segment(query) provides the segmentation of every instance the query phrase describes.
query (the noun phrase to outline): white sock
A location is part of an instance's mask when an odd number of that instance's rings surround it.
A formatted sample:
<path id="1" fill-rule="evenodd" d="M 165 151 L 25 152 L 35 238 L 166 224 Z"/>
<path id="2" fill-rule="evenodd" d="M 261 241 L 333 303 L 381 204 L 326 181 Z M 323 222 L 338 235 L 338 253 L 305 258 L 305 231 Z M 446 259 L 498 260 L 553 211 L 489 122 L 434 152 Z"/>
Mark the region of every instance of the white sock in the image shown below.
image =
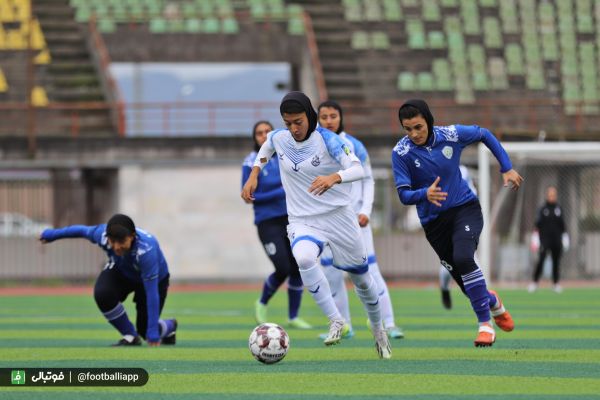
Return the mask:
<path id="1" fill-rule="evenodd" d="M 302 280 L 304 285 L 328 319 L 343 319 L 333 299 L 329 284 L 319 264 L 317 264 L 317 259 L 319 252 L 319 248 L 315 243 L 305 240 L 297 242 L 293 249 L 293 254 L 297 262 Z"/>
<path id="2" fill-rule="evenodd" d="M 386 283 L 381 274 L 377 262 L 369 264 L 369 270 L 375 282 L 380 302 L 381 314 L 384 325 L 386 328 L 395 326 L 395 320 L 394 315 L 393 308 Z"/>
<path id="3" fill-rule="evenodd" d="M 128 335 L 124 335 L 123 337 L 128 343 L 132 343 L 135 338 L 133 335 L 132 335 L 126 334 Z"/>
<path id="4" fill-rule="evenodd" d="M 340 270 L 332 266 L 328 266 L 323 268 L 324 273 L 330 286 L 332 296 L 337 307 L 347 324 L 351 327 L 351 321 L 349 305 L 348 295 L 345 283 L 343 271 Z"/>
<path id="5" fill-rule="evenodd" d="M 350 273 L 349 275 L 355 286 L 355 291 L 363 304 L 368 315 L 368 317 L 373 327 L 381 329 L 382 325 L 381 313 L 379 297 L 377 291 L 375 282 L 370 273 L 368 272 L 363 274 L 356 274 Z"/>
<path id="6" fill-rule="evenodd" d="M 440 267 L 439 274 L 440 288 L 443 290 L 449 290 L 449 284 L 451 277 L 451 275 L 445 267 L 441 266 Z"/>

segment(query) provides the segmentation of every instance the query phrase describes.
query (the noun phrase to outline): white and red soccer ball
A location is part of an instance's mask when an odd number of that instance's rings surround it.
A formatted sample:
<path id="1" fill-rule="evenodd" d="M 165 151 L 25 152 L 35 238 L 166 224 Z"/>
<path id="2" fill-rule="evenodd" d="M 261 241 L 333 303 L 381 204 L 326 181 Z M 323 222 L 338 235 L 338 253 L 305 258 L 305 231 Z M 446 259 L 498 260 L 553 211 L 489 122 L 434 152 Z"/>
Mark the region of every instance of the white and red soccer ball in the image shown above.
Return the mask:
<path id="1" fill-rule="evenodd" d="M 287 353 L 289 348 L 289 337 L 285 330 L 277 324 L 271 323 L 263 323 L 254 328 L 249 338 L 249 348 L 254 358 L 262 363 L 269 364 L 277 363 L 283 359 Z"/>

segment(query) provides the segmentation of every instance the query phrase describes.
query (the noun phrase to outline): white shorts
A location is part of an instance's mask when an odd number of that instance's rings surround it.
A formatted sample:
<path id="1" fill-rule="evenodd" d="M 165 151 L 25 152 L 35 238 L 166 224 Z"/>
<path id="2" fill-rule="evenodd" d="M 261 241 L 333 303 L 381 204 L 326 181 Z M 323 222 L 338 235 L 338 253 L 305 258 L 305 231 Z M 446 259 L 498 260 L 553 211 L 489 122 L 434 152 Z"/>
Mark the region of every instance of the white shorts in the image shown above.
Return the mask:
<path id="1" fill-rule="evenodd" d="M 372 264 L 376 262 L 376 258 L 373 237 L 371 226 L 369 225 L 360 228 L 364 244 L 366 248 L 368 259 L 368 265 Z M 323 250 L 321 256 L 321 265 L 325 267 L 332 266 L 333 264 L 332 254 L 330 249 L 327 245 Z"/>
<path id="2" fill-rule="evenodd" d="M 360 227 L 354 212 L 348 205 L 326 214 L 307 217 L 295 217 L 289 216 L 288 235 L 292 248 L 298 241 L 305 240 L 314 242 L 322 251 L 327 244 L 331 250 L 334 267 L 353 273 L 361 274 L 368 271 L 367 254 Z"/>

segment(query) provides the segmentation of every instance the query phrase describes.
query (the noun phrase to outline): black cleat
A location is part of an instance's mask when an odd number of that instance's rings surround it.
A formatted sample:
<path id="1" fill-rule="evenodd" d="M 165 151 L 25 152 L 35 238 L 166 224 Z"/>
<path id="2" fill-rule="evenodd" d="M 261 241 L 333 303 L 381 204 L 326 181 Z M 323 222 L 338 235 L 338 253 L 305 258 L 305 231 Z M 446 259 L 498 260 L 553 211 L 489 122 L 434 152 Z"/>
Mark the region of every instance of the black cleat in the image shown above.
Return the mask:
<path id="1" fill-rule="evenodd" d="M 175 345 L 176 343 L 176 332 L 178 324 L 177 320 L 173 318 L 174 325 L 174 329 L 172 333 L 162 339 L 161 342 L 162 345 Z"/>
<path id="2" fill-rule="evenodd" d="M 131 342 L 123 338 L 116 343 L 110 345 L 114 347 L 119 346 L 141 346 L 142 342 L 139 336 L 135 336 L 133 340 Z"/>
<path id="3" fill-rule="evenodd" d="M 450 291 L 446 289 L 441 289 L 442 301 L 442 303 L 445 309 L 450 310 L 452 307 L 452 302 L 450 294 Z"/>

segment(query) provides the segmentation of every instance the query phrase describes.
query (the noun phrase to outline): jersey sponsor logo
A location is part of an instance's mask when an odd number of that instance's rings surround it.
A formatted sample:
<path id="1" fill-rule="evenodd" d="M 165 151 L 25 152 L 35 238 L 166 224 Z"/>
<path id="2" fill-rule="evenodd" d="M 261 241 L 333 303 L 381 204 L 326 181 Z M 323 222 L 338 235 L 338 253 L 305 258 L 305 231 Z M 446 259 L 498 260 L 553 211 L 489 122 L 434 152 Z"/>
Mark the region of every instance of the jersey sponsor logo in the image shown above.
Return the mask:
<path id="1" fill-rule="evenodd" d="M 415 159 L 415 166 L 418 168 L 420 168 L 421 165 L 419 159 Z"/>
<path id="2" fill-rule="evenodd" d="M 452 271 L 453 269 L 453 268 L 449 263 L 444 260 L 441 260 L 441 265 L 449 271 Z"/>
<path id="3" fill-rule="evenodd" d="M 270 256 L 272 256 L 276 254 L 276 246 L 273 242 L 269 242 L 269 243 L 264 244 L 264 246 L 266 253 Z"/>
<path id="4" fill-rule="evenodd" d="M 315 167 L 319 166 L 321 162 L 318 156 L 319 155 L 315 155 L 311 161 L 311 164 Z"/>
<path id="5" fill-rule="evenodd" d="M 447 159 L 451 159 L 453 154 L 453 148 L 450 146 L 446 146 L 442 149 L 442 153 Z"/>

